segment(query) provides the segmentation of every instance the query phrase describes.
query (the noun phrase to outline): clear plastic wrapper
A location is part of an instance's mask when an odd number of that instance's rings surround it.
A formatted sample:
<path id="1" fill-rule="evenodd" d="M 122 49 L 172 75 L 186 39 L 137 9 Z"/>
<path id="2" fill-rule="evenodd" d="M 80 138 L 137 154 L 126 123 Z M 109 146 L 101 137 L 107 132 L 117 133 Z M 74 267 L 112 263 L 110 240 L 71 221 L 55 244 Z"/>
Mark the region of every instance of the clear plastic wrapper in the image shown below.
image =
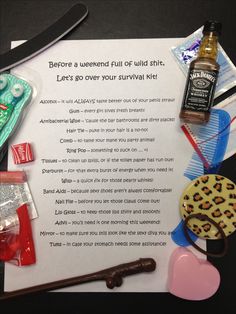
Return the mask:
<path id="1" fill-rule="evenodd" d="M 0 162 L 2 159 L 6 151 L 5 146 L 9 138 L 14 134 L 21 124 L 27 108 L 32 101 L 35 96 L 35 87 L 30 83 L 24 79 L 15 75 L 7 73 L 0 73 Z"/>
<path id="2" fill-rule="evenodd" d="M 24 266 L 34 264 L 36 261 L 35 251 L 30 218 L 29 219 L 27 204 L 24 204 L 17 208 L 15 215 L 9 216 L 10 218 L 14 220 L 14 223 L 18 222 L 15 226 L 11 225 L 5 225 L 5 227 L 0 233 L 0 260 L 4 261 L 9 262 L 17 266 Z"/>
<path id="3" fill-rule="evenodd" d="M 15 210 L 25 203 L 28 205 L 30 219 L 36 218 L 38 216 L 34 202 L 27 182 L 27 177 L 24 171 L 7 171 L 5 172 L 0 172 L 0 232 L 6 229 L 14 226 L 18 224 L 18 218 Z"/>
<path id="4" fill-rule="evenodd" d="M 31 219 L 36 218 L 37 216 L 37 212 L 34 203 L 27 181 L 27 177 L 25 171 L 4 171 L 0 173 L 0 260 L 7 261 L 19 266 L 28 265 L 35 263 L 35 255 L 34 246 L 31 228 Z"/>
<path id="5" fill-rule="evenodd" d="M 172 50 L 173 55 L 186 76 L 187 76 L 189 65 L 193 59 L 195 59 L 197 55 L 201 40 L 203 27 L 201 27 L 192 34 L 183 40 L 180 41 L 180 44 L 175 47 L 172 47 L 171 52 Z M 220 44 L 218 44 L 218 54 L 217 61 L 220 66 L 219 74 L 217 82 L 215 94 L 215 98 L 219 96 L 236 85 L 236 68 Z"/>

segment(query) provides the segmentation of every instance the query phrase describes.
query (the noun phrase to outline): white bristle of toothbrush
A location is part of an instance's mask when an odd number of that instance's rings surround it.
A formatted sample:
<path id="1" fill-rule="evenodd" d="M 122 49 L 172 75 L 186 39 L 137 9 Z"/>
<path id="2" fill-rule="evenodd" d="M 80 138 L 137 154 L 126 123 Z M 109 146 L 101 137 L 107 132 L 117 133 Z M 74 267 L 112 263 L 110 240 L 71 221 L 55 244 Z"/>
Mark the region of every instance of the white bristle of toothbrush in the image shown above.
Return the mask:
<path id="1" fill-rule="evenodd" d="M 11 92 L 14 98 L 18 98 L 22 96 L 24 92 L 24 88 L 23 85 L 22 85 L 18 83 L 14 84 L 11 90 Z"/>

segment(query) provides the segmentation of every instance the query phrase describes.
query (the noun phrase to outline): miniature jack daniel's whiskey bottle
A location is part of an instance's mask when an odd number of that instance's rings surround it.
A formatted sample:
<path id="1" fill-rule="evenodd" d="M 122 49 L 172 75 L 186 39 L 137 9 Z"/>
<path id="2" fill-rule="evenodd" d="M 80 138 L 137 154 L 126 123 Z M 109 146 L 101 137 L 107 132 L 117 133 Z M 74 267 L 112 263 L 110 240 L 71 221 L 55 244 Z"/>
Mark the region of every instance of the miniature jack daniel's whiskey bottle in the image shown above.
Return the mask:
<path id="1" fill-rule="evenodd" d="M 213 21 L 207 21 L 204 26 L 203 31 L 203 37 L 199 49 L 197 58 L 190 63 L 190 66 L 183 99 L 182 107 L 180 113 L 180 119 L 184 122 L 198 124 L 206 123 L 209 120 L 211 107 L 213 103 L 215 88 L 217 80 L 219 68 L 219 65 L 216 61 L 218 49 L 217 47 L 218 37 L 221 32 L 221 23 Z"/>

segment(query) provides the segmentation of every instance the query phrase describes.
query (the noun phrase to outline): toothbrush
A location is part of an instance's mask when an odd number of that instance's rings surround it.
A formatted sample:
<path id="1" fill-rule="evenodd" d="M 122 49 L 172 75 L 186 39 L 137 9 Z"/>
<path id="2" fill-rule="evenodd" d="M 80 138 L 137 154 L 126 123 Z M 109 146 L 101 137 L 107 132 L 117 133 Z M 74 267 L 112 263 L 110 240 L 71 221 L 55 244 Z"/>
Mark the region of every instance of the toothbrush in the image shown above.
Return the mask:
<path id="1" fill-rule="evenodd" d="M 0 95 L 5 91 L 5 87 L 6 88 L 8 84 L 8 80 L 7 79 L 4 75 L 0 75 Z"/>
<path id="2" fill-rule="evenodd" d="M 24 88 L 22 84 L 17 83 L 15 84 L 14 84 L 10 91 L 12 95 L 12 99 L 8 104 L 0 102 L 0 132 L 11 116 L 12 113 L 16 105 L 20 100 L 22 97 L 24 93 Z M 1 91 L 6 88 L 6 81 L 1 78 L 0 77 L 0 91 Z M 2 86 L 3 88 L 2 90 L 1 88 Z"/>

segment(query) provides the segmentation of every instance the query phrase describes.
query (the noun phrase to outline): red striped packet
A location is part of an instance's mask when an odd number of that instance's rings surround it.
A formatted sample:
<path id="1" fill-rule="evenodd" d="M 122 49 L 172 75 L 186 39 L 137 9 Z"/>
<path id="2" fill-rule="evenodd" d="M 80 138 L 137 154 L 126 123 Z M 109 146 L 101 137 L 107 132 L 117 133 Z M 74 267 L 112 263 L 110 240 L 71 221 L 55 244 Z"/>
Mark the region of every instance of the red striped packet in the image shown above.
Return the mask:
<path id="1" fill-rule="evenodd" d="M 27 143 L 23 143 L 12 145 L 11 148 L 12 154 L 14 163 L 17 164 L 27 163 L 33 161 L 34 159 L 34 158 L 31 146 L 30 144 L 26 142 Z"/>

